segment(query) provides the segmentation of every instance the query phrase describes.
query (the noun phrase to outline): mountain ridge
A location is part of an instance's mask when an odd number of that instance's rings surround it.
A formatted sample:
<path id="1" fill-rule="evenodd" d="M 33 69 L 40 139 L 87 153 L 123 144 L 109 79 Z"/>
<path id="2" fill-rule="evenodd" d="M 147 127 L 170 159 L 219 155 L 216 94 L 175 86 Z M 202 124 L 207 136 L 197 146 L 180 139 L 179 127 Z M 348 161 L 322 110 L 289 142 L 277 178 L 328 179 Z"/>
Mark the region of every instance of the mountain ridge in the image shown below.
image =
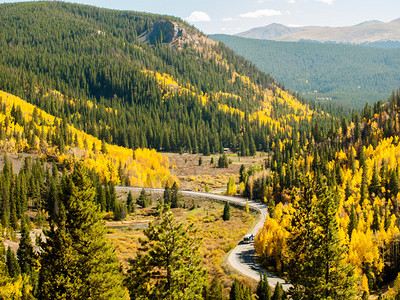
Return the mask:
<path id="1" fill-rule="evenodd" d="M 386 23 L 376 20 L 366 21 L 352 26 L 336 27 L 309 26 L 297 27 L 291 27 L 280 24 L 273 23 L 264 27 L 257 27 L 241 33 L 235 34 L 235 36 L 258 39 L 281 41 L 288 41 L 293 42 L 304 41 L 328 43 L 363 45 L 379 47 L 387 47 L 400 47 L 400 33 L 399 18 Z"/>

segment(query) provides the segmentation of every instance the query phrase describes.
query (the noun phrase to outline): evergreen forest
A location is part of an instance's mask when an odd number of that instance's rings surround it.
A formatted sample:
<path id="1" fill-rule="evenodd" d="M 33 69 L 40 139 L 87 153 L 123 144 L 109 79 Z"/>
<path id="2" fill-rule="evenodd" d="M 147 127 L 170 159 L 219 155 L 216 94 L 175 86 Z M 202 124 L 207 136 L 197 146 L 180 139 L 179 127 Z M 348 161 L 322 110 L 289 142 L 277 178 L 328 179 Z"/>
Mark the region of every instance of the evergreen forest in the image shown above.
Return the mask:
<path id="1" fill-rule="evenodd" d="M 400 85 L 399 79 L 400 49 L 384 49 L 362 46 L 342 45 L 325 43 L 303 42 L 282 42 L 251 39 L 225 35 L 212 35 L 209 37 L 216 41 L 221 41 L 236 52 L 252 62 L 260 69 L 270 73 L 292 91 L 298 91 L 303 97 L 323 102 L 334 102 L 351 107 L 362 108 L 367 101 L 371 105 L 376 101 L 386 99 L 388 94 Z"/>

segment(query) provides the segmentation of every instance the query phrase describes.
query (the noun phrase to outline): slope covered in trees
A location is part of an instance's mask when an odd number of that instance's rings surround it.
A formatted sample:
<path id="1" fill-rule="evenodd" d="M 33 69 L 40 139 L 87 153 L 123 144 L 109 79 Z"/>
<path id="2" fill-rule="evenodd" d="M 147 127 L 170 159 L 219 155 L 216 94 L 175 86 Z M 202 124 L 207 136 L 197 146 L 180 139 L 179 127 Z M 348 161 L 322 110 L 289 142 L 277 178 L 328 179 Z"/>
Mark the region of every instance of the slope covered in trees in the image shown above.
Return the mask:
<path id="1" fill-rule="evenodd" d="M 336 297 L 354 293 L 354 280 L 359 281 L 359 293 L 368 295 L 370 291 L 378 289 L 395 278 L 399 271 L 397 249 L 399 242 L 399 207 L 400 185 L 399 180 L 400 148 L 399 139 L 400 97 L 398 92 L 392 94 L 387 104 L 377 103 L 372 107 L 366 104 L 361 115 L 355 113 L 349 125 L 345 118 L 341 122 L 335 121 L 329 125 L 315 122 L 305 145 L 296 139 L 281 146 L 281 151 L 276 151 L 271 160 L 266 162 L 266 169 L 259 172 L 242 168 L 240 177 L 243 195 L 249 198 L 264 200 L 269 199 L 269 214 L 263 228 L 256 238 L 255 246 L 265 265 L 286 274 L 294 286 L 293 297 L 300 295 L 315 295 L 319 293 Z M 334 286 L 342 286 L 343 290 L 337 290 Z M 337 281 L 333 286 L 328 285 Z"/>
<path id="2" fill-rule="evenodd" d="M 208 39 L 198 31 L 177 18 L 140 13 L 100 9 L 94 7 L 56 2 L 0 4 L 1 27 L 0 31 L 2 54 L 0 61 L 0 88 L 23 98 L 56 117 L 65 118 L 68 123 L 106 142 L 134 149 L 141 147 L 167 151 L 218 152 L 224 147 L 239 148 L 243 145 L 247 154 L 253 139 L 256 150 L 270 150 L 272 145 L 270 135 L 278 136 L 283 139 L 289 136 L 299 120 L 303 120 L 312 113 L 308 107 L 283 90 L 272 77 L 260 71 L 256 67 L 227 48 Z"/>
<path id="3" fill-rule="evenodd" d="M 282 42 L 251 39 L 225 35 L 212 35 L 211 38 L 216 41 L 221 41 L 240 55 L 251 61 L 259 68 L 270 73 L 292 91 L 297 91 L 304 97 L 308 99 L 316 99 L 323 102 L 325 98 L 331 98 L 336 102 L 354 107 L 360 108 L 367 102 L 371 104 L 380 99 L 386 99 L 388 94 L 399 86 L 400 49 L 381 49 L 358 46 L 323 44 L 304 42 Z"/>
<path id="4" fill-rule="evenodd" d="M 134 150 L 106 143 L 68 124 L 66 118 L 60 119 L 53 116 L 17 97 L 0 90 L 0 120 L 3 124 L 0 128 L 0 146 L 2 151 L 14 153 L 22 152 L 35 153 L 49 159 L 55 159 L 60 164 L 67 168 L 81 159 L 87 167 L 97 173 L 102 181 L 118 184 L 155 187 L 162 187 L 168 182 L 172 184 L 174 177 L 170 174 L 168 159 L 153 150 L 138 148 Z"/>

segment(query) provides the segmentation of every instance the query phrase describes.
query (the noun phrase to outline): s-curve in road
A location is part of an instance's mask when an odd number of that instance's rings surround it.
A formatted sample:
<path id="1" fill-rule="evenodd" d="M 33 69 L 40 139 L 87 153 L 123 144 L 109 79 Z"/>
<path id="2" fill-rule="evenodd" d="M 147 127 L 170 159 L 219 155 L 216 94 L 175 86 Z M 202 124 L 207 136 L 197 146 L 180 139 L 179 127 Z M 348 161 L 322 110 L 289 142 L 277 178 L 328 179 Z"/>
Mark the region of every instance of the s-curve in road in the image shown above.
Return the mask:
<path id="1" fill-rule="evenodd" d="M 256 254 L 253 243 L 245 244 L 241 242 L 229 253 L 228 261 L 231 266 L 244 276 L 251 278 L 258 281 L 260 278 L 260 274 L 263 270 L 267 275 L 269 284 L 274 287 L 278 281 L 286 291 L 291 285 L 285 282 L 283 279 L 261 269 L 256 260 Z M 244 206 L 246 205 L 246 199 L 221 195 L 189 191 L 181 191 L 182 195 L 192 196 L 228 202 L 239 205 Z M 249 233 L 251 233 L 255 236 L 259 230 L 263 225 L 268 212 L 267 211 L 267 205 L 258 202 L 250 201 L 248 203 L 250 209 L 257 210 L 260 214 L 259 220 Z M 116 189 L 130 191 L 141 191 L 142 188 L 116 186 Z M 145 188 L 146 191 L 153 192 L 164 192 L 164 189 Z"/>

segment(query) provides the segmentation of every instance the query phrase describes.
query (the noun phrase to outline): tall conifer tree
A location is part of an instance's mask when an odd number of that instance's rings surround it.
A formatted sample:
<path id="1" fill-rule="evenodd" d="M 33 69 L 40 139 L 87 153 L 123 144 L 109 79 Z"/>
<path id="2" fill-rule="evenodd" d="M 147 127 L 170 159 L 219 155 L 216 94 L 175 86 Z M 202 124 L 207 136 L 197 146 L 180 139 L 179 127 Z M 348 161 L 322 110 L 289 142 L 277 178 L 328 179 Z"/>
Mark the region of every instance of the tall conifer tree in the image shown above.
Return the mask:
<path id="1" fill-rule="evenodd" d="M 114 249 L 105 236 L 106 231 L 99 214 L 98 207 L 94 202 L 95 192 L 91 182 L 88 178 L 86 168 L 81 164 L 77 164 L 72 174 L 64 181 L 62 202 L 59 216 L 51 223 L 50 230 L 46 232 L 46 242 L 42 243 L 43 252 L 41 256 L 41 267 L 39 277 L 38 298 L 43 299 L 126 299 L 127 296 L 122 285 L 122 276 L 121 267 L 115 256 Z"/>
<path id="2" fill-rule="evenodd" d="M 167 206 L 161 206 L 158 211 L 159 215 L 158 223 L 150 222 L 148 229 L 143 230 L 146 238 L 140 241 L 141 245 L 136 259 L 130 261 L 131 266 L 128 272 L 128 278 L 125 280 L 130 293 L 131 299 L 203 299 L 202 292 L 205 281 L 205 271 L 202 266 L 198 251 L 201 240 L 196 234 L 197 230 L 191 225 L 185 226 L 181 223 L 174 222 L 174 216 Z"/>

